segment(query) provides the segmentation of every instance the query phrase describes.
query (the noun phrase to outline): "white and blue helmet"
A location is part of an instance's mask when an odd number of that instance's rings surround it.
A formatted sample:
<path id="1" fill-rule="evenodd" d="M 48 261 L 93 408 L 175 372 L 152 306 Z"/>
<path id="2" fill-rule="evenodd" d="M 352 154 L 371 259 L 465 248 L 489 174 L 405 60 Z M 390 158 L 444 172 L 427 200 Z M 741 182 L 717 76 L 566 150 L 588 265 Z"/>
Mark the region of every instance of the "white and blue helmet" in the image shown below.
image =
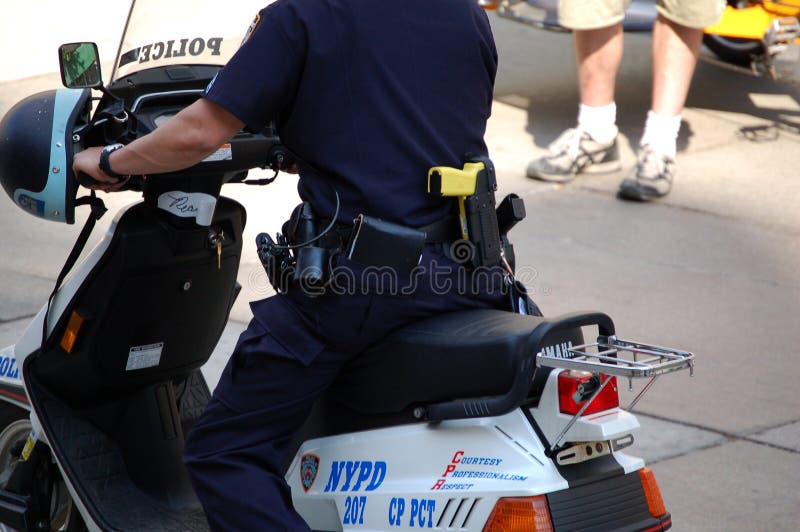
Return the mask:
<path id="1" fill-rule="evenodd" d="M 91 105 L 89 89 L 57 89 L 43 92 L 33 95 L 16 104 L 0 121 L 0 182 L 15 204 L 31 214 L 44 219 L 70 224 L 74 223 L 74 204 L 78 186 L 72 168 L 75 144 L 74 131 L 88 120 Z"/>

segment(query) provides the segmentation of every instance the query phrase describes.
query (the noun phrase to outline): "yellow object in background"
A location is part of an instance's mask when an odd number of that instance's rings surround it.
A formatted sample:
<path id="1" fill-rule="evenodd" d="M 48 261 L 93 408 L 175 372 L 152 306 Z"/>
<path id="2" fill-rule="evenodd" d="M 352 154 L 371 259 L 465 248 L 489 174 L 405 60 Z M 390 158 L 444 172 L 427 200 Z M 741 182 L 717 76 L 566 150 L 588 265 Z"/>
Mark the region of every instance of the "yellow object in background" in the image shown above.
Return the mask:
<path id="1" fill-rule="evenodd" d="M 797 17 L 800 13 L 800 0 L 784 0 L 780 3 L 772 2 L 759 3 L 743 8 L 735 8 L 731 6 L 727 6 L 718 24 L 705 28 L 705 33 L 718 35 L 723 37 L 756 40 L 762 40 L 773 20 L 787 16 Z"/>

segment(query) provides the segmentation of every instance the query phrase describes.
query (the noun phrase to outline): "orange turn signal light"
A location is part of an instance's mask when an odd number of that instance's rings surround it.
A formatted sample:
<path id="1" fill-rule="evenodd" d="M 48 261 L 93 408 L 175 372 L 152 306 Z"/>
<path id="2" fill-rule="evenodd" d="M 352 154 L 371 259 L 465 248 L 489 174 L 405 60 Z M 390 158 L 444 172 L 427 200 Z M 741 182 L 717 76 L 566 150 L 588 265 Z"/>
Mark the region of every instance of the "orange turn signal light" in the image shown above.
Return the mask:
<path id="1" fill-rule="evenodd" d="M 501 498 L 496 504 L 482 532 L 553 532 L 554 530 L 546 497 L 542 495 L 533 497 L 515 498 Z"/>
<path id="2" fill-rule="evenodd" d="M 84 322 L 84 318 L 75 311 L 73 311 L 68 322 L 66 329 L 59 344 L 67 353 L 71 353 L 75 345 L 80 330 Z"/>
<path id="3" fill-rule="evenodd" d="M 643 467 L 639 472 L 640 477 L 650 512 L 651 516 L 655 518 L 661 518 L 667 513 L 662 496 L 653 472 L 648 467 Z"/>

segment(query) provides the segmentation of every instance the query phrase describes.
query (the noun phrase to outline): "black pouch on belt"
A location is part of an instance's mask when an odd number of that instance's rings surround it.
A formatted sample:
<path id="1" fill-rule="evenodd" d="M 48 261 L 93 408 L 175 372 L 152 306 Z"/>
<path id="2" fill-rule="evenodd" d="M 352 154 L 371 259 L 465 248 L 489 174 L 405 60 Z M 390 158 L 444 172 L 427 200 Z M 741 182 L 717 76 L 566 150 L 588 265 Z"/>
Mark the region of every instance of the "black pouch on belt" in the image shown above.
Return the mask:
<path id="1" fill-rule="evenodd" d="M 348 258 L 365 266 L 386 267 L 393 268 L 396 272 L 406 273 L 410 272 L 419 264 L 426 239 L 426 232 L 395 224 L 379 219 L 366 216 L 361 214 L 354 222 L 352 235 L 346 249 Z"/>

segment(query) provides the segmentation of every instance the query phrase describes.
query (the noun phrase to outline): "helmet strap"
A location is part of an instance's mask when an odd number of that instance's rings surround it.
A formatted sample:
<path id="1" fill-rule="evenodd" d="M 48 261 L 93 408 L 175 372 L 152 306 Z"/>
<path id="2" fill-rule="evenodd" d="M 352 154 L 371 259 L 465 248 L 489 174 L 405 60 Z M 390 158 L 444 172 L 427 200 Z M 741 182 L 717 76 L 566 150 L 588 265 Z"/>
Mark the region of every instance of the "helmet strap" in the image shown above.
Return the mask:
<path id="1" fill-rule="evenodd" d="M 91 207 L 91 211 L 68 257 L 57 278 L 55 286 L 51 294 L 48 299 L 43 321 L 43 325 L 41 351 L 44 351 L 47 339 L 49 317 L 49 313 L 53 299 L 58 292 L 64 279 L 74 266 L 83 250 L 94 228 L 96 223 L 105 213 L 107 209 L 102 199 L 96 196 L 95 192 L 93 189 L 90 196 L 86 196 L 76 199 L 75 206 L 88 205 Z"/>

